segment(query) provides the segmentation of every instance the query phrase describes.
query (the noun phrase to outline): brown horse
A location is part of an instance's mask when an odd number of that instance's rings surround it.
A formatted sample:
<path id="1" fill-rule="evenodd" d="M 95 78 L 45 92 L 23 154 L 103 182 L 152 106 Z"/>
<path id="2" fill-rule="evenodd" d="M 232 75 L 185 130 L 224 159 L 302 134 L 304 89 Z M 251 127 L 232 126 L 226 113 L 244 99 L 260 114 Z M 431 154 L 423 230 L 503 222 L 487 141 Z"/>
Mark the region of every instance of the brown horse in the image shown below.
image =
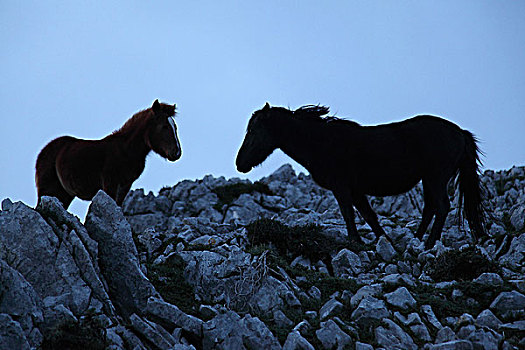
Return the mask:
<path id="1" fill-rule="evenodd" d="M 69 136 L 62 136 L 52 141 L 44 147 L 38 156 L 36 164 L 36 183 L 38 194 L 38 206 L 42 196 L 53 196 L 58 198 L 67 210 L 74 197 L 90 201 L 98 190 L 102 189 L 115 200 L 117 204 L 121 205 L 132 184 L 144 170 L 146 157 L 151 150 L 170 161 L 177 161 L 181 156 L 181 149 L 177 134 L 177 129 L 174 119 L 176 105 L 169 105 L 155 101 L 151 108 L 139 112 L 134 115 L 118 130 L 100 140 L 87 140 L 79 139 Z"/>

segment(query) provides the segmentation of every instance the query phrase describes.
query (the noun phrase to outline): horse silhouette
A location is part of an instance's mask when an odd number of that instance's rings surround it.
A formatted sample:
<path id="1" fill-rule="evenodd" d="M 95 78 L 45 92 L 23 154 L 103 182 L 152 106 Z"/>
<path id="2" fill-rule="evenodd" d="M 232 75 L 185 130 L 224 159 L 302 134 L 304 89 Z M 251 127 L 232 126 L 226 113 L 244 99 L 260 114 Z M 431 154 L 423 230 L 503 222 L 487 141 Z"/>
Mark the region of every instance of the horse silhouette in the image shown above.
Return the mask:
<path id="1" fill-rule="evenodd" d="M 458 177 L 460 208 L 463 200 L 464 213 L 474 237 L 485 235 L 486 212 L 479 180 L 480 152 L 474 135 L 451 122 L 435 116 L 421 115 L 399 122 L 374 126 L 362 126 L 355 122 L 332 117 L 324 117 L 329 111 L 328 107 L 307 105 L 294 111 L 280 107 L 271 107 L 268 103 L 261 109 L 254 112 L 248 124 L 246 135 L 237 155 L 236 164 L 238 171 L 245 173 L 261 163 L 277 148 L 305 167 L 319 185 L 333 192 L 345 221 L 350 240 L 361 241 L 354 220 L 354 206 L 377 235 L 384 235 L 383 231 L 365 195 L 383 196 L 396 195 L 406 192 L 422 181 L 424 193 L 424 206 L 421 222 L 415 237 L 422 238 L 432 219 L 434 219 L 430 235 L 425 243 L 426 248 L 431 248 L 440 237 L 450 206 L 447 187 L 450 180 Z"/>
<path id="2" fill-rule="evenodd" d="M 181 149 L 177 134 L 177 129 L 174 119 L 176 105 L 169 105 L 155 101 L 151 107 L 135 114 L 118 130 L 100 140 L 85 140 L 67 136 L 63 136 L 55 139 L 46 145 L 38 155 L 36 165 L 36 184 L 38 195 L 38 206 L 42 196 L 53 196 L 58 198 L 66 210 L 75 197 L 90 201 L 100 188 L 114 199 L 120 207 L 132 184 L 144 171 L 146 156 L 152 151 L 171 161 L 177 161 L 181 155 Z"/>

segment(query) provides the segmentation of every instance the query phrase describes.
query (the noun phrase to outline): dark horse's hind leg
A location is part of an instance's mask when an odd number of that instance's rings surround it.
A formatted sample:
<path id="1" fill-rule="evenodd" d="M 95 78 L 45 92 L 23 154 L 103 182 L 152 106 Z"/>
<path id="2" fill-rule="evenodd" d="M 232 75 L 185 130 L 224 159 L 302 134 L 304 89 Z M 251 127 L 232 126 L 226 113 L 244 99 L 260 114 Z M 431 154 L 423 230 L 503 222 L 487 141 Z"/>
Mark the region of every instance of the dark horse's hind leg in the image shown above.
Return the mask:
<path id="1" fill-rule="evenodd" d="M 422 239 L 431 221 L 435 214 L 434 204 L 428 185 L 425 181 L 423 181 L 424 205 L 421 222 L 415 234 L 415 237 Z"/>
<path id="2" fill-rule="evenodd" d="M 433 247 L 436 241 L 440 239 L 442 230 L 447 216 L 450 208 L 450 202 L 448 196 L 446 184 L 434 189 L 432 196 L 435 207 L 435 219 L 432 227 L 431 232 L 425 244 L 425 248 L 429 249 Z"/>

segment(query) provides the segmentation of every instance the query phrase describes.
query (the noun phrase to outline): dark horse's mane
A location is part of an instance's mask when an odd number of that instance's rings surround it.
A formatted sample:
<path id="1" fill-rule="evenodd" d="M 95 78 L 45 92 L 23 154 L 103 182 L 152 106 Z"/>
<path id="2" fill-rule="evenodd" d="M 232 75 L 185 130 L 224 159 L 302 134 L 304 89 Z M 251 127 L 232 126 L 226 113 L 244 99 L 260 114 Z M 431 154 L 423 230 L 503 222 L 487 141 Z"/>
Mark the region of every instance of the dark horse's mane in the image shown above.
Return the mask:
<path id="1" fill-rule="evenodd" d="M 329 107 L 318 105 L 305 105 L 300 107 L 293 111 L 282 107 L 271 107 L 273 109 L 290 112 L 294 118 L 300 120 L 315 122 L 326 124 L 329 123 L 333 123 L 350 126 L 360 126 L 359 124 L 353 121 L 345 119 L 335 116 L 326 116 L 329 112 Z"/>

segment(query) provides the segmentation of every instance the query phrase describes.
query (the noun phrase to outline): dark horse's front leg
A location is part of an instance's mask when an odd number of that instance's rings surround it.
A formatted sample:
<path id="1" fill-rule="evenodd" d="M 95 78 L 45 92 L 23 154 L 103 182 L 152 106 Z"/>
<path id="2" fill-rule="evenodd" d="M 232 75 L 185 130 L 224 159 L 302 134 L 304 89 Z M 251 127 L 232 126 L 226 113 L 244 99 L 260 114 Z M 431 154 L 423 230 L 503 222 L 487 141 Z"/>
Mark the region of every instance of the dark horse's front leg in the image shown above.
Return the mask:
<path id="1" fill-rule="evenodd" d="M 371 207 L 367 198 L 363 193 L 358 195 L 354 195 L 354 200 L 356 208 L 371 228 L 374 233 L 379 237 L 382 235 L 386 235 L 384 231 L 380 225 L 376 214 Z"/>
<path id="2" fill-rule="evenodd" d="M 339 205 L 341 212 L 346 224 L 348 237 L 349 240 L 354 242 L 363 243 L 363 242 L 357 231 L 355 220 L 355 215 L 351 196 L 349 193 L 340 191 L 332 191 Z"/>

